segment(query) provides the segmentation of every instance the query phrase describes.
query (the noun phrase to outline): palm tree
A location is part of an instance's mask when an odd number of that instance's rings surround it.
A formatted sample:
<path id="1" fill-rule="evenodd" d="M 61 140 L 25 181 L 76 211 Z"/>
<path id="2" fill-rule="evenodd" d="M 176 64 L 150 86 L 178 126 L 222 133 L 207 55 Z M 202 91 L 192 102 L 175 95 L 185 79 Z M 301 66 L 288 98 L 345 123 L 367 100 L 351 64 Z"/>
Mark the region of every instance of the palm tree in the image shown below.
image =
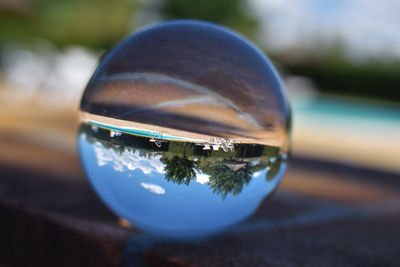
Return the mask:
<path id="1" fill-rule="evenodd" d="M 248 184 L 252 177 L 249 164 L 243 164 L 240 168 L 236 170 L 229 166 L 233 164 L 228 164 L 224 162 L 220 161 L 216 162 L 214 161 L 201 168 L 202 172 L 209 174 L 210 176 L 208 184 L 210 188 L 213 192 L 221 195 L 224 200 L 229 193 L 233 195 L 239 194 L 242 190 L 244 185 Z"/>
<path id="2" fill-rule="evenodd" d="M 191 180 L 196 178 L 195 168 L 196 166 L 196 162 L 192 160 L 188 159 L 184 157 L 180 157 L 176 155 L 171 158 L 164 156 L 159 160 L 165 164 L 164 171 L 166 172 L 165 177 L 167 181 L 171 181 L 174 183 L 180 184 L 184 183 L 188 186 Z"/>

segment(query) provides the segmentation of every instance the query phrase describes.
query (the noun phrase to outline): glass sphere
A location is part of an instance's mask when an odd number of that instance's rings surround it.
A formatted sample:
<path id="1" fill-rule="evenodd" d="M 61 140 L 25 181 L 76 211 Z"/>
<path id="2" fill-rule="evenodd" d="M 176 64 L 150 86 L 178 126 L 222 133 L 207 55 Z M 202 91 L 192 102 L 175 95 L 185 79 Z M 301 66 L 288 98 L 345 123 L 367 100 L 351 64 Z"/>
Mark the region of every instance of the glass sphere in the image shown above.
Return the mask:
<path id="1" fill-rule="evenodd" d="M 289 145 L 290 111 L 279 76 L 273 66 L 261 51 L 243 37 L 223 27 L 200 21 L 182 20 L 163 23 L 145 28 L 131 36 L 118 45 L 104 57 L 88 84 L 81 101 L 80 112 L 81 126 L 78 140 L 81 162 L 94 189 L 109 208 L 135 226 L 145 231 L 165 236 L 181 238 L 201 236 L 219 232 L 251 215 L 262 201 L 276 188 L 284 173 Z"/>

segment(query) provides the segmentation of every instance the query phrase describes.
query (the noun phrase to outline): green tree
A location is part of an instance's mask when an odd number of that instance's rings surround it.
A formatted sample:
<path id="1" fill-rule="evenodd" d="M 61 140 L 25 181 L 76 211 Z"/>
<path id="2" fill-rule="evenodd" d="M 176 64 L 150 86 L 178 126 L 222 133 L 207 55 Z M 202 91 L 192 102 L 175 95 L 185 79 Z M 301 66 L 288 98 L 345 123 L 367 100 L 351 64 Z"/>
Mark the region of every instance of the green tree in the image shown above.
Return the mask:
<path id="1" fill-rule="evenodd" d="M 160 11 L 167 19 L 177 19 L 188 18 L 204 20 L 224 25 L 234 29 L 250 38 L 254 38 L 255 33 L 258 25 L 256 19 L 246 12 L 245 1 L 241 0 L 205 0 L 199 1 L 175 0 L 165 0 Z"/>
<path id="2" fill-rule="evenodd" d="M 208 164 L 202 164 L 201 171 L 206 174 L 210 175 L 208 185 L 213 192 L 221 195 L 224 200 L 228 194 L 237 195 L 242 191 L 244 185 L 248 184 L 252 177 L 249 164 L 245 163 L 240 169 L 234 170 L 229 167 L 227 163 L 220 161 L 215 161 L 215 159 L 212 161 L 208 161 Z"/>
<path id="3" fill-rule="evenodd" d="M 4 41 L 13 40 L 21 41 L 29 43 L 38 39 L 45 39 L 60 47 L 67 45 L 82 45 L 97 48 L 109 48 L 128 34 L 131 30 L 132 18 L 136 10 L 136 1 L 122 0 L 115 0 L 111 1 L 105 0 L 39 0 L 35 1 L 16 1 L 21 3 L 19 8 L 0 8 L 0 42 Z"/>
<path id="4" fill-rule="evenodd" d="M 189 185 L 190 181 L 196 177 L 195 169 L 196 165 L 195 161 L 185 158 L 187 157 L 181 157 L 176 155 L 171 158 L 164 156 L 159 160 L 165 164 L 164 171 L 166 172 L 165 177 L 167 181 L 172 181 L 173 183 Z"/>

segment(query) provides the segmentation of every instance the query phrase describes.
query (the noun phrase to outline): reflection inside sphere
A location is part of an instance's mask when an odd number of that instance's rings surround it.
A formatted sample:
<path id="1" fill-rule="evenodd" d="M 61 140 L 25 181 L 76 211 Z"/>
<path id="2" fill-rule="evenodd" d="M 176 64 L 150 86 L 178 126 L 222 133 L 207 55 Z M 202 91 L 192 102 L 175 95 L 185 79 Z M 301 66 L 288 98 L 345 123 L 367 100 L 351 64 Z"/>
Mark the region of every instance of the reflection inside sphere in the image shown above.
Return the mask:
<path id="1" fill-rule="evenodd" d="M 82 164 L 92 185 L 105 203 L 117 214 L 145 231 L 173 237 L 193 237 L 215 233 L 250 216 L 265 197 L 269 195 L 277 186 L 284 173 L 286 156 L 289 150 L 290 110 L 277 72 L 261 51 L 244 38 L 225 28 L 209 23 L 187 20 L 164 23 L 145 28 L 123 41 L 103 58 L 83 94 L 80 109 L 81 128 L 78 142 Z"/>
<path id="2" fill-rule="evenodd" d="M 120 216 L 146 231 L 172 237 L 194 237 L 214 233 L 247 217 L 253 213 L 261 201 L 274 190 L 282 177 L 285 167 L 284 158 L 277 148 L 251 144 L 228 144 L 223 147 L 217 142 L 213 145 L 183 141 L 162 140 L 152 137 L 150 132 L 146 137 L 142 131 L 142 136 L 125 133 L 117 130 L 91 124 L 82 124 L 79 139 L 80 154 L 90 181 L 95 189 L 109 207 Z"/>

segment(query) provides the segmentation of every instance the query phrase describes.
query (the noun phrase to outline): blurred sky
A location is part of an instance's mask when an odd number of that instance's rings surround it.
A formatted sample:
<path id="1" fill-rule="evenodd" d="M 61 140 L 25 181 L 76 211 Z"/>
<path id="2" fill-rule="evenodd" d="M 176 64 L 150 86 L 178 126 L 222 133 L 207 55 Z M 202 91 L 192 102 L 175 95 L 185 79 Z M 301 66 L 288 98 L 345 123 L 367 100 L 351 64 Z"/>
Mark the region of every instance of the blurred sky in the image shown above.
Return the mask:
<path id="1" fill-rule="evenodd" d="M 355 59 L 359 59 L 384 56 L 389 57 L 400 57 L 400 1 L 394 0 L 377 1 L 373 0 L 300 0 L 251 0 L 250 3 L 255 13 L 260 20 L 262 28 L 261 40 L 268 49 L 282 51 L 300 46 L 309 47 L 318 49 L 316 41 L 328 44 L 338 42 L 344 46 L 348 55 Z"/>

